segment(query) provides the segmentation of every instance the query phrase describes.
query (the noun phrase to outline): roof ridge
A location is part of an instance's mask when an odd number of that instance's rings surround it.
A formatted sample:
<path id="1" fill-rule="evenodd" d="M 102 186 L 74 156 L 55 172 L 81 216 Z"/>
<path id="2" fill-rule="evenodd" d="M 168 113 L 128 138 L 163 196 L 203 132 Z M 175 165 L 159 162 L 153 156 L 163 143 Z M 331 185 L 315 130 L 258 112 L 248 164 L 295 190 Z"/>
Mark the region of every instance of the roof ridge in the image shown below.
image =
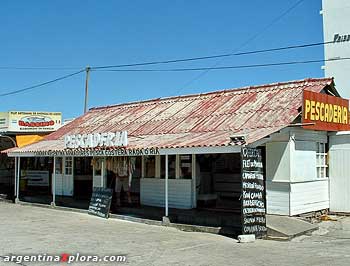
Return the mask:
<path id="1" fill-rule="evenodd" d="M 103 106 L 93 107 L 88 110 L 93 111 L 98 110 L 119 107 L 124 107 L 132 105 L 141 104 L 154 103 L 158 103 L 162 101 L 165 101 L 190 98 L 200 97 L 209 95 L 216 94 L 232 92 L 238 92 L 246 90 L 255 90 L 260 89 L 277 86 L 282 86 L 292 84 L 296 84 L 308 82 L 314 82 L 329 81 L 329 82 L 333 81 L 333 78 L 307 78 L 300 80 L 295 80 L 283 82 L 279 82 L 257 85 L 251 86 L 247 86 L 236 88 L 231 88 L 214 91 L 203 93 L 192 94 L 176 96 L 171 96 L 167 97 L 150 99 L 117 104 Z"/>

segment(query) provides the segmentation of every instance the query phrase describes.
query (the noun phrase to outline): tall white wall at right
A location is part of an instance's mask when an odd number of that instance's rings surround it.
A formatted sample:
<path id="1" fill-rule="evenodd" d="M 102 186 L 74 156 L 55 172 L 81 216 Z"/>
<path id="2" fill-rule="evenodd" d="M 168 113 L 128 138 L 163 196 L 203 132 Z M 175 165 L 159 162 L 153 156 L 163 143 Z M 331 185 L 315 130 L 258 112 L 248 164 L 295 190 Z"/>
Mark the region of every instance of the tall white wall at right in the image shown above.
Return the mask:
<path id="1" fill-rule="evenodd" d="M 325 59 L 333 59 L 346 57 L 350 57 L 350 0 L 322 0 L 322 10 L 324 34 L 324 42 L 333 41 L 335 42 L 324 46 L 325 48 Z M 350 60 L 344 60 L 340 61 L 333 61 L 325 62 L 325 77 L 334 77 L 336 88 L 343 98 L 350 98 L 350 81 L 349 77 L 350 69 Z"/>
<path id="2" fill-rule="evenodd" d="M 343 133 L 332 134 L 330 137 L 330 149 L 329 153 L 330 167 L 329 171 L 331 176 L 330 181 L 330 210 L 336 212 L 343 212 L 350 213 L 350 163 L 349 165 L 350 158 L 350 132 L 341 132 Z"/>

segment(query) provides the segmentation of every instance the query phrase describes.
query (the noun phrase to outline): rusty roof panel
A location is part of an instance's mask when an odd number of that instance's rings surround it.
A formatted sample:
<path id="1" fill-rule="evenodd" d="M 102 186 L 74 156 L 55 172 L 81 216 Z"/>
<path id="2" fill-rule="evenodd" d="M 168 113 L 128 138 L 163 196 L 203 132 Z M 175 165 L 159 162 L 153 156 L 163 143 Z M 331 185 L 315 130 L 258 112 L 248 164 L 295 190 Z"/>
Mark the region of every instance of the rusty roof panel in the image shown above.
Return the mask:
<path id="1" fill-rule="evenodd" d="M 334 86 L 333 80 L 329 78 L 321 79 L 307 79 L 303 80 L 226 90 L 202 94 L 174 97 L 95 108 L 90 109 L 87 113 L 49 135 L 43 141 L 15 150 L 20 151 L 31 151 L 52 149 L 63 150 L 63 136 L 69 134 L 119 131 L 124 130 L 128 131 L 130 147 L 197 147 L 231 145 L 230 136 L 240 134 L 247 136 L 248 143 L 254 142 L 287 126 L 297 118 L 300 112 L 302 104 L 302 90 L 308 90 L 320 92 L 327 86 Z"/>

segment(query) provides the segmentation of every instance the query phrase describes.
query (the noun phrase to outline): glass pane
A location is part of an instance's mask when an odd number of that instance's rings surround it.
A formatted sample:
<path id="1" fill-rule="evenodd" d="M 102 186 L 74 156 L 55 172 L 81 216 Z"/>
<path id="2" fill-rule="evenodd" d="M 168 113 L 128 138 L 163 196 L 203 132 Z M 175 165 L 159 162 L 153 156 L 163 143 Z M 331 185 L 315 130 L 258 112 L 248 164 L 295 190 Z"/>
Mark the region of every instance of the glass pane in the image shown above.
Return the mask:
<path id="1" fill-rule="evenodd" d="M 323 178 L 325 177 L 325 170 L 322 166 L 322 168 L 320 168 L 320 177 Z"/>
<path id="2" fill-rule="evenodd" d="M 145 156 L 145 177 L 148 178 L 154 178 L 155 176 L 155 156 Z"/>
<path id="3" fill-rule="evenodd" d="M 62 174 L 62 158 L 56 158 L 56 163 L 55 168 L 56 174 Z"/>
<path id="4" fill-rule="evenodd" d="M 180 178 L 187 179 L 191 179 L 192 177 L 192 156 L 190 155 L 180 155 Z"/>

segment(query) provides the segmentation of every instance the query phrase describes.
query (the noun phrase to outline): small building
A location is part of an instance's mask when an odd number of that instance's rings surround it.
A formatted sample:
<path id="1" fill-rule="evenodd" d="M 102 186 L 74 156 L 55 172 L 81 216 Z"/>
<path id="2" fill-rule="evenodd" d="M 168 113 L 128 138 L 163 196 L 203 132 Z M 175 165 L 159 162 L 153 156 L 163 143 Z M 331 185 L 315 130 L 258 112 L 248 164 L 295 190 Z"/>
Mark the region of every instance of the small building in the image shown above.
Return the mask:
<path id="1" fill-rule="evenodd" d="M 23 171 L 35 171 L 39 161 L 46 161 L 46 169 L 49 173 L 49 180 L 41 191 L 46 191 L 47 203 L 68 203 L 61 198 L 71 198 L 70 203 L 90 199 L 93 187 L 117 187 L 115 177 L 121 168 L 114 169 L 114 165 L 123 164 L 124 160 L 132 161 L 133 170 L 129 177 L 131 200 L 124 197 L 126 208 L 118 207 L 117 212 L 145 214 L 139 210 L 148 208 L 150 216 L 160 210 L 167 216 L 173 214 L 177 222 L 211 225 L 231 224 L 242 219 L 242 152 L 243 147 L 258 148 L 262 153 L 263 175 L 266 194 L 258 206 L 268 213 L 291 216 L 330 208 L 329 185 L 329 176 L 327 154 L 329 146 L 327 127 L 314 129 L 317 122 L 307 122 L 302 115 L 306 92 L 321 95 L 322 99 L 339 97 L 332 78 L 320 78 L 278 83 L 183 96 L 165 98 L 94 108 L 36 143 L 6 151 L 9 156 L 17 158 L 17 179 L 19 183 Z M 27 188 L 24 194 L 33 196 L 39 190 Z M 24 201 L 23 192 L 17 188 L 17 198 Z M 308 110 L 313 120 L 315 106 Z M 323 122 L 331 125 L 333 121 Z"/>

